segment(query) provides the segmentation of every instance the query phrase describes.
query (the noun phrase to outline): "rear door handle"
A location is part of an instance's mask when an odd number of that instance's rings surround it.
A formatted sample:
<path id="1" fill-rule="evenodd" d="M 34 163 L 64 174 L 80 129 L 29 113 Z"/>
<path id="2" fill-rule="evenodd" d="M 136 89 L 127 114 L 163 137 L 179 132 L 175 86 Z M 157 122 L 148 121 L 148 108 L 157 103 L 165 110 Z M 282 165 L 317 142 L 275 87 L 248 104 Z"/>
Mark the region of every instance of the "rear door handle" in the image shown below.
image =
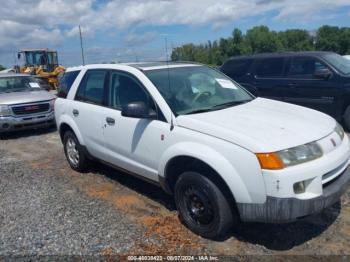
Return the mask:
<path id="1" fill-rule="evenodd" d="M 73 109 L 73 112 L 72 112 L 75 117 L 77 117 L 79 115 L 79 111 L 75 109 Z"/>
<path id="2" fill-rule="evenodd" d="M 110 125 L 114 125 L 115 123 L 115 119 L 108 117 L 106 119 L 107 124 Z"/>
<path id="3" fill-rule="evenodd" d="M 288 87 L 290 87 L 294 88 L 298 85 L 295 83 L 288 83 Z"/>

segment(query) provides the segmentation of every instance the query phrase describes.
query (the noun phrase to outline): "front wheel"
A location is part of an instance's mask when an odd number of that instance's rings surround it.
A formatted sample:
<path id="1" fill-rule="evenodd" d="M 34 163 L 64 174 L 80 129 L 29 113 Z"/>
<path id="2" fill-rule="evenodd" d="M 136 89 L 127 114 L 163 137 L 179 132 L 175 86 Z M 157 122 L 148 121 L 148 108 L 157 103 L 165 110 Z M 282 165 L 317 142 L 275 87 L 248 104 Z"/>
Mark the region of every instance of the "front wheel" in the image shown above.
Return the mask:
<path id="1" fill-rule="evenodd" d="M 184 172 L 178 179 L 175 186 L 175 201 L 181 219 L 187 227 L 195 233 L 209 239 L 222 239 L 227 236 L 233 223 L 233 215 L 229 203 L 221 191 L 216 184 L 206 177 L 196 172 Z"/>

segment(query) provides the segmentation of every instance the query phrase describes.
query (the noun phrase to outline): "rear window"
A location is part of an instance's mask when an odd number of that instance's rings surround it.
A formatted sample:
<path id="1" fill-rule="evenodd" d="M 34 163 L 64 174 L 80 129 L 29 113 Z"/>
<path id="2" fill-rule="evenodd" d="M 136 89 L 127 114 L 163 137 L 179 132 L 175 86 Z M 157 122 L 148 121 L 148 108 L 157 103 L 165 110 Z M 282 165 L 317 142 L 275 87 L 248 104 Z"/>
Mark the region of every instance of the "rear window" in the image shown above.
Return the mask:
<path id="1" fill-rule="evenodd" d="M 257 68 L 256 69 L 256 75 L 257 77 L 266 78 L 275 78 L 282 77 L 283 73 L 284 62 L 284 58 L 264 58 L 266 59 L 261 59 Z"/>
<path id="2" fill-rule="evenodd" d="M 80 72 L 81 71 L 71 71 L 69 72 L 65 72 L 62 76 L 59 81 L 59 85 L 58 92 L 57 96 L 61 98 L 66 98 L 71 87 L 76 78 Z"/>
<path id="3" fill-rule="evenodd" d="M 253 59 L 235 59 L 227 62 L 223 65 L 222 70 L 224 73 L 234 79 L 237 78 L 244 76 L 248 71 L 253 61 Z"/>

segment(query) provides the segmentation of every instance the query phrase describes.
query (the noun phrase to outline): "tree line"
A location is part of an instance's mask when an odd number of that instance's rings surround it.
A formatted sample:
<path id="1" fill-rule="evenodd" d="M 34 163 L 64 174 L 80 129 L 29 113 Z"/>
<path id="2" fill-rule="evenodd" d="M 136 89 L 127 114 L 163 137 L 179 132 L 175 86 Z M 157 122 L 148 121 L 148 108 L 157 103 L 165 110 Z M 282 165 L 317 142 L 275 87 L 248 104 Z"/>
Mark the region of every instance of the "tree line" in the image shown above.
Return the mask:
<path id="1" fill-rule="evenodd" d="M 317 30 L 312 32 L 300 29 L 294 29 L 276 32 L 271 30 L 266 26 L 257 26 L 250 29 L 244 35 L 240 29 L 234 29 L 231 36 L 227 38 L 223 38 L 214 41 L 196 45 L 191 43 L 174 48 L 171 55 L 172 61 L 194 61 L 206 64 L 215 65 L 220 65 L 228 58 L 233 56 L 269 52 L 292 51 L 332 51 L 342 55 L 346 54 L 350 54 L 350 27 L 344 27 L 328 26 L 326 25 L 321 27 Z"/>

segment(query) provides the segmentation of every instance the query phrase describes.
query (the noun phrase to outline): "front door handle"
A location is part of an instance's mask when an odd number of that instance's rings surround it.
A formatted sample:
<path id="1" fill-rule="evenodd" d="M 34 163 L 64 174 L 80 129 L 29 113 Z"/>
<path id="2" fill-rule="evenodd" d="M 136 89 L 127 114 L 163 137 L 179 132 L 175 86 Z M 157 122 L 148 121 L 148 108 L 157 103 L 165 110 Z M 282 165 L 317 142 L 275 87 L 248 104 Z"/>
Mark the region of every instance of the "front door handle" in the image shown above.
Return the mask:
<path id="1" fill-rule="evenodd" d="M 294 88 L 298 85 L 296 83 L 288 83 L 288 87 Z"/>
<path id="2" fill-rule="evenodd" d="M 72 112 L 75 117 L 77 117 L 79 115 L 79 111 L 77 109 L 73 109 L 73 112 Z"/>
<path id="3" fill-rule="evenodd" d="M 115 119 L 108 117 L 106 119 L 107 124 L 110 125 L 114 125 L 115 123 Z"/>

